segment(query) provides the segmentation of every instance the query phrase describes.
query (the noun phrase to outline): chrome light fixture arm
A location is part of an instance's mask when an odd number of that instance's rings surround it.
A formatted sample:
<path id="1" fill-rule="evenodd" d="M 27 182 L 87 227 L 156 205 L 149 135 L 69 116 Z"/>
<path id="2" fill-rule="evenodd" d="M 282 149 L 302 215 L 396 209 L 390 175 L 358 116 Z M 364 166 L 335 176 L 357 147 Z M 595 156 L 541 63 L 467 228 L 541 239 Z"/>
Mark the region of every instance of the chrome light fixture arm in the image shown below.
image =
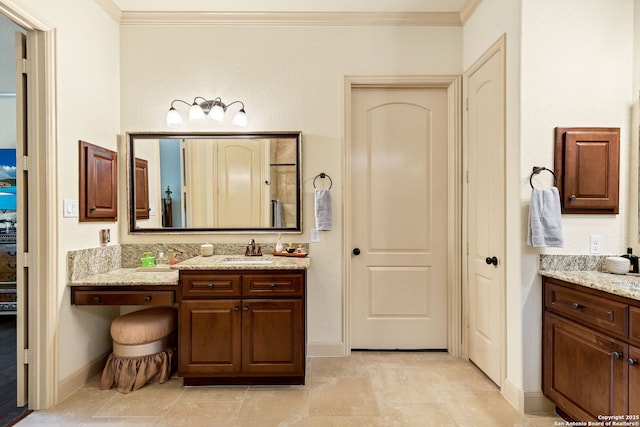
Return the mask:
<path id="1" fill-rule="evenodd" d="M 210 100 L 200 96 L 196 96 L 191 104 L 181 99 L 176 99 L 171 102 L 169 110 L 166 117 L 167 126 L 172 127 L 176 127 L 183 123 L 182 117 L 178 110 L 174 107 L 174 103 L 179 102 L 183 103 L 189 106 L 189 117 L 190 121 L 200 120 L 206 116 L 217 121 L 222 122 L 225 114 L 229 106 L 237 103 L 241 104 L 241 109 L 233 116 L 232 123 L 242 127 L 246 126 L 247 120 L 244 104 L 242 101 L 234 101 L 226 105 L 219 96 Z"/>

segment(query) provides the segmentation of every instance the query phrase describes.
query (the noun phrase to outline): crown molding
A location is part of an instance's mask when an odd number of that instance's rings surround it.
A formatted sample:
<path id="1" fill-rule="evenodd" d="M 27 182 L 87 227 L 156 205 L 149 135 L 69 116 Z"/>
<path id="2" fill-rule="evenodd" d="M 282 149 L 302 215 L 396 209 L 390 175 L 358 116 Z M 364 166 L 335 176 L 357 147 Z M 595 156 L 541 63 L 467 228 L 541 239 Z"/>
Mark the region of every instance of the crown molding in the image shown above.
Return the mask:
<path id="1" fill-rule="evenodd" d="M 482 0 L 468 0 L 466 4 L 462 7 L 460 11 L 460 15 L 461 23 L 465 24 L 480 4 Z"/>
<path id="2" fill-rule="evenodd" d="M 118 25 L 121 21 L 122 12 L 118 6 L 111 0 L 94 0 Z"/>
<path id="3" fill-rule="evenodd" d="M 233 26 L 461 26 L 462 22 L 459 13 L 455 12 L 159 12 L 122 11 L 120 19 L 121 26 L 153 26 L 157 25 L 186 26 L 208 25 Z M 112 0 L 95 0 L 99 2 Z M 469 0 L 473 2 L 481 0 Z"/>

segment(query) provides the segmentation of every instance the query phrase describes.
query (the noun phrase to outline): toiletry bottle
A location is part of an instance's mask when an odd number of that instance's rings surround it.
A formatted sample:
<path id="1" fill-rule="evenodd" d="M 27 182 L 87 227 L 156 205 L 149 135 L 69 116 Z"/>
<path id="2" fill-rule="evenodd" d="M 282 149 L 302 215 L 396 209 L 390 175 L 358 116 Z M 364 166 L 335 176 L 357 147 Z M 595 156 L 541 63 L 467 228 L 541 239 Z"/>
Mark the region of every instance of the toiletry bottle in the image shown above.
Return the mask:
<path id="1" fill-rule="evenodd" d="M 638 256 L 635 255 L 631 252 L 633 251 L 631 247 L 627 247 L 627 252 L 626 254 L 621 256 L 621 257 L 626 258 L 630 260 L 629 272 L 632 273 L 638 273 L 639 269 Z"/>
<path id="2" fill-rule="evenodd" d="M 169 265 L 172 266 L 178 263 L 179 261 L 177 255 L 177 253 L 173 253 L 173 254 L 170 260 L 169 261 Z"/>
<path id="3" fill-rule="evenodd" d="M 141 267 L 146 268 L 150 268 L 155 267 L 155 258 L 156 257 L 152 256 L 151 252 L 144 252 L 142 257 L 141 260 Z"/>
<path id="4" fill-rule="evenodd" d="M 160 251 L 156 259 L 156 264 L 159 265 L 166 265 L 167 263 L 167 259 L 164 252 L 162 251 Z"/>
<path id="5" fill-rule="evenodd" d="M 281 240 L 281 236 L 279 233 L 278 236 L 277 242 L 275 248 L 275 252 L 278 253 L 282 252 L 283 250 L 283 245 Z"/>

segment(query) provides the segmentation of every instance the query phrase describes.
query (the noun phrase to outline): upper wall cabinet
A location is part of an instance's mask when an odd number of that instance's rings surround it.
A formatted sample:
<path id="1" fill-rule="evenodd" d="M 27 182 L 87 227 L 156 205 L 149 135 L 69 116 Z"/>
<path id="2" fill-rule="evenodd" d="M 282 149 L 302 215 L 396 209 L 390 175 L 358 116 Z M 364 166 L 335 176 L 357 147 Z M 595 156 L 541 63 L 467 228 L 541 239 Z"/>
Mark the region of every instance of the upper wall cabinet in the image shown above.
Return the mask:
<path id="1" fill-rule="evenodd" d="M 620 128 L 592 128 L 555 128 L 555 173 L 558 179 L 560 196 L 563 214 L 617 214 L 619 207 L 619 158 Z"/>
<path id="2" fill-rule="evenodd" d="M 80 140 L 80 187 L 79 218 L 81 222 L 100 221 L 117 221 L 117 153 L 113 151 Z"/>

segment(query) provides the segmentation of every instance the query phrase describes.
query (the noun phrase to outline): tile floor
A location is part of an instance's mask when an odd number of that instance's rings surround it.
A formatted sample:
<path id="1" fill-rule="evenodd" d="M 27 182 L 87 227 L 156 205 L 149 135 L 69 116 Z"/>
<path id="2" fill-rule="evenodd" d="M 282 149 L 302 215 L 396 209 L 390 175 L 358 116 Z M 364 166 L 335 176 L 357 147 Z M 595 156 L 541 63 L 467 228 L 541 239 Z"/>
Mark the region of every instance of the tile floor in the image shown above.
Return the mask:
<path id="1" fill-rule="evenodd" d="M 164 384 L 150 385 L 129 394 L 121 394 L 113 390 L 98 390 L 98 376 L 53 409 L 34 412 L 18 423 L 19 427 L 32 426 L 216 426 L 279 427 L 292 426 L 350 426 L 489 426 L 548 427 L 561 419 L 551 414 L 520 416 L 502 397 L 494 384 L 473 365 L 444 353 L 395 352 L 354 352 L 350 358 L 309 358 L 307 365 L 307 384 L 303 386 L 236 386 L 182 387 L 182 379 L 177 377 Z"/>

